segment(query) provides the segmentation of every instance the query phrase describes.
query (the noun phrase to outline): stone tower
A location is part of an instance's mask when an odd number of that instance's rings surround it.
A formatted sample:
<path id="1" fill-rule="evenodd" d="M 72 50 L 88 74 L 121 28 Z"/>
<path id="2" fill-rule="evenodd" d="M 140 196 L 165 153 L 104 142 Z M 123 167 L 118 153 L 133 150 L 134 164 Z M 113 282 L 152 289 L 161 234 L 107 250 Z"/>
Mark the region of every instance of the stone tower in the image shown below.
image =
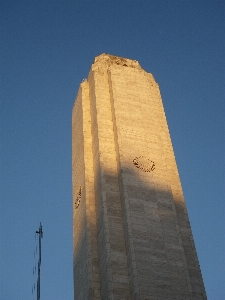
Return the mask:
<path id="1" fill-rule="evenodd" d="M 81 83 L 73 109 L 72 130 L 73 209 L 74 253 L 74 280 L 75 300 L 156 300 L 207 299 L 193 239 L 171 141 L 158 85 L 151 74 L 144 71 L 137 61 L 105 54 L 102 54 L 94 59 L 88 78 Z"/>

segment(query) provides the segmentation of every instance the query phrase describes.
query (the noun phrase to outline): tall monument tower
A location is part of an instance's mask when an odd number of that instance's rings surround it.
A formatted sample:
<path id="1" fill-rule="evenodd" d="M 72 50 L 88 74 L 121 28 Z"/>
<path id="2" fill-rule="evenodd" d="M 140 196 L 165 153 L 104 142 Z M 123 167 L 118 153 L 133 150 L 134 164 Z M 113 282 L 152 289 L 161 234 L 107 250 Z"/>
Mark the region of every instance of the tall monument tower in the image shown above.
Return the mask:
<path id="1" fill-rule="evenodd" d="M 207 299 L 193 239 L 171 141 L 158 85 L 151 74 L 143 70 L 137 61 L 105 54 L 102 54 L 94 59 L 88 78 L 81 83 L 73 109 L 72 130 L 73 209 L 74 251 L 74 280 L 75 300 L 179 300 L 183 299 L 190 300 Z"/>

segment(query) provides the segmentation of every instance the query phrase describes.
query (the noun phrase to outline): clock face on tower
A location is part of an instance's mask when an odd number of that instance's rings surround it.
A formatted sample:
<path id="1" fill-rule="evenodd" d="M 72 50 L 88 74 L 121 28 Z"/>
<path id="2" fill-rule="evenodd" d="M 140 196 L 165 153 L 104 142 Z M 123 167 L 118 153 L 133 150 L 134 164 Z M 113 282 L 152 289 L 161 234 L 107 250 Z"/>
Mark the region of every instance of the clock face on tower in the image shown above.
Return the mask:
<path id="1" fill-rule="evenodd" d="M 133 164 L 138 168 L 145 172 L 150 172 L 154 170 L 155 168 L 155 163 L 151 160 L 150 159 L 143 156 L 138 156 L 140 157 L 135 157 L 133 160 Z"/>

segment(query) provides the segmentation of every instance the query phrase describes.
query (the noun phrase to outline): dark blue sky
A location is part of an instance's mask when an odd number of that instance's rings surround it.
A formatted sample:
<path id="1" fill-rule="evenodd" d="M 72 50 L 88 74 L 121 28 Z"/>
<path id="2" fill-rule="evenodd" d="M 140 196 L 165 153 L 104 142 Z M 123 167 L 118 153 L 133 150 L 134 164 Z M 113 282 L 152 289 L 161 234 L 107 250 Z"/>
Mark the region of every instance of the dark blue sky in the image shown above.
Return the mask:
<path id="1" fill-rule="evenodd" d="M 72 246 L 71 155 L 71 114 L 74 101 L 80 82 L 87 76 L 94 57 L 104 52 L 137 60 L 145 70 L 153 74 L 160 87 L 189 214 L 208 299 L 225 300 L 225 255 L 224 186 L 225 164 L 225 1 L 175 1 L 149 0 L 97 1 L 49 1 L 1 1 L 1 189 L 1 299 L 8 300 L 33 299 L 31 291 L 35 279 L 32 273 L 34 262 L 35 233 L 41 220 L 44 232 L 41 277 L 41 299 L 58 300 L 73 299 Z"/>

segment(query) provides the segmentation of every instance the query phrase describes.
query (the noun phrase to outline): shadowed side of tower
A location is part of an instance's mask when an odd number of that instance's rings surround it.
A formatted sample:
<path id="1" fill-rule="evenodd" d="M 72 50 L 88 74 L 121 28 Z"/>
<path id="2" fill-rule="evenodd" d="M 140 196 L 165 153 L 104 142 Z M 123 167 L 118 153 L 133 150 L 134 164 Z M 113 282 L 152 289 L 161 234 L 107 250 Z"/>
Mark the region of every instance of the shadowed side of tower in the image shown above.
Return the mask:
<path id="1" fill-rule="evenodd" d="M 136 61 L 104 54 L 95 58 L 87 80 L 81 84 L 73 110 L 72 140 L 73 148 L 73 182 L 74 258 L 75 299 L 129 300 L 162 299 L 206 299 L 205 291 L 190 226 L 163 106 L 158 86 L 152 75 L 144 71 Z"/>

